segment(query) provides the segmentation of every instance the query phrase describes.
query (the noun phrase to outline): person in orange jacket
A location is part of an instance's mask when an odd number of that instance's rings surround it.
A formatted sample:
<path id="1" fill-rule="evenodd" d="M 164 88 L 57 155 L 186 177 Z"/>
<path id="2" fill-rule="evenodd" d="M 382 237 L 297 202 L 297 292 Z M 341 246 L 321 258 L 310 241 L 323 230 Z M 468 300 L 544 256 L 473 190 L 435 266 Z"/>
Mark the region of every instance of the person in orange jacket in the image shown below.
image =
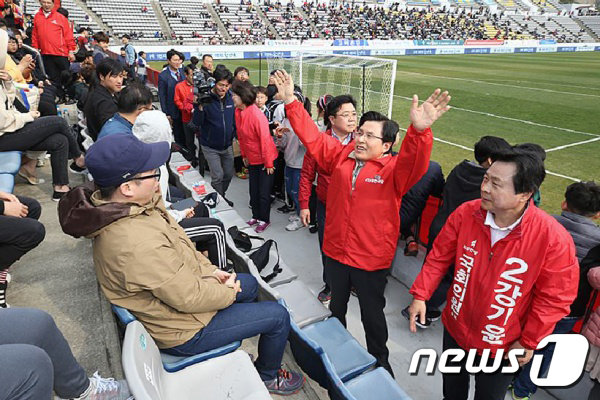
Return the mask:
<path id="1" fill-rule="evenodd" d="M 280 97 L 284 101 L 286 115 L 292 127 L 310 154 L 321 168 L 331 176 L 327 196 L 325 229 L 323 251 L 327 257 L 326 264 L 328 280 L 331 286 L 331 299 L 330 308 L 332 315 L 345 325 L 345 318 L 351 287 L 356 289 L 366 335 L 367 349 L 377 360 L 379 365 L 387 369 L 393 375 L 388 359 L 389 351 L 387 347 L 388 331 L 384 312 L 386 279 L 394 256 L 400 227 L 399 213 L 402 197 L 426 172 L 432 150 L 433 138 L 430 126 L 449 109 L 450 95 L 438 89 L 420 106 L 415 94 L 410 111 L 411 122 L 398 155 L 393 157 L 390 153 L 398 132 L 398 124 L 377 112 L 369 113 L 370 117 L 359 128 L 352 142 L 345 146 L 331 136 L 322 134 L 302 105 L 294 96 L 292 78 L 284 71 L 277 71 L 274 78 Z"/>
<path id="2" fill-rule="evenodd" d="M 185 79 L 177 84 L 175 85 L 174 103 L 181 112 L 182 120 L 184 131 L 186 148 L 194 155 L 191 162 L 194 166 L 198 164 L 198 159 L 196 155 L 195 137 L 194 132 L 195 128 L 191 124 L 194 100 L 193 69 L 186 65 L 183 69 Z"/>

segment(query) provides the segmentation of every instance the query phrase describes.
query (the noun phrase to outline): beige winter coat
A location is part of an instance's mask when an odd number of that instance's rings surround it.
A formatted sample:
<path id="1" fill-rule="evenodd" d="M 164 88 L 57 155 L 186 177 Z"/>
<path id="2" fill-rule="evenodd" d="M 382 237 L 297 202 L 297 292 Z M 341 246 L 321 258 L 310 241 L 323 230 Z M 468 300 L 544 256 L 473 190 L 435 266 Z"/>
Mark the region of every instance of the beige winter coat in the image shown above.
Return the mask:
<path id="1" fill-rule="evenodd" d="M 13 105 L 16 95 L 16 91 L 12 81 L 0 81 L 0 137 L 4 134 L 13 132 L 23 127 L 27 123 L 33 121 L 33 117 L 28 113 L 22 113 L 16 110 Z"/>

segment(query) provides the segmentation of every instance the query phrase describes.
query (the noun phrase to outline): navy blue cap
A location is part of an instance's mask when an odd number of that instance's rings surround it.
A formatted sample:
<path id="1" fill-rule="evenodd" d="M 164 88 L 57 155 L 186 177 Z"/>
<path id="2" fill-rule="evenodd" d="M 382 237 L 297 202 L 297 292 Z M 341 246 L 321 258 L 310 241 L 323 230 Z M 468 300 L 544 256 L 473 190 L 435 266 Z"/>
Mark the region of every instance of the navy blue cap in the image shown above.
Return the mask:
<path id="1" fill-rule="evenodd" d="M 146 143 L 142 142 L 130 133 L 108 135 L 99 140 L 90 147 L 85 157 L 86 166 L 94 179 L 97 185 L 101 187 L 117 186 L 131 179 L 137 174 L 158 168 L 166 162 L 170 153 L 170 146 L 168 142 Z"/>

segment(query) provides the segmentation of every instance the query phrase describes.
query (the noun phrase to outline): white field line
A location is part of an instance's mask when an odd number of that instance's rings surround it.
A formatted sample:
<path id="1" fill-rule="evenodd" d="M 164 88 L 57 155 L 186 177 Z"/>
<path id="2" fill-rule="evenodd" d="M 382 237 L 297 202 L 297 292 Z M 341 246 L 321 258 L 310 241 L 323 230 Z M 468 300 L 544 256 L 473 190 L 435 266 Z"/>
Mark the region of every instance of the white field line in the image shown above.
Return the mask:
<path id="1" fill-rule="evenodd" d="M 579 88 L 593 90 L 600 90 L 600 88 L 593 87 L 587 86 L 582 86 L 569 84 L 565 84 L 545 82 L 539 82 L 523 80 L 500 79 L 482 79 L 482 81 L 490 83 L 504 82 L 521 83 L 534 83 L 534 84 L 538 83 L 544 85 L 557 86 L 561 86 L 575 88 Z"/>
<path id="2" fill-rule="evenodd" d="M 567 128 L 565 128 L 534 122 L 532 121 L 503 116 L 490 113 L 462 108 L 454 106 L 451 106 L 452 109 L 458 110 L 464 112 L 472 113 L 482 115 L 494 118 L 502 119 L 529 125 L 535 126 L 567 132 L 572 133 L 595 137 L 600 137 L 600 134 L 596 134 L 592 133 L 579 131 Z M 341 84 L 332 82 L 328 82 L 324 85 L 332 84 L 330 85 L 348 87 L 358 90 L 362 89 L 360 88 Z M 393 97 L 402 99 L 412 101 L 412 97 L 401 96 L 394 93 Z M 313 83 L 304 86 L 320 85 L 320 83 Z M 367 91 L 374 93 L 381 93 L 370 89 Z"/>
<path id="3" fill-rule="evenodd" d="M 465 146 L 448 141 L 435 137 L 434 136 L 434 140 L 443 143 L 469 151 L 473 151 L 474 150 Z M 582 181 L 580 179 L 572 177 L 546 170 L 547 174 L 576 182 Z"/>
<path id="4" fill-rule="evenodd" d="M 570 92 L 560 91 L 550 89 L 530 87 L 526 86 L 514 85 L 490 82 L 481 80 L 476 80 L 464 78 L 453 77 L 449 77 L 434 75 L 425 74 L 416 72 L 406 71 L 402 71 L 398 70 L 397 73 L 400 73 L 412 75 L 416 75 L 428 77 L 432 77 L 442 79 L 464 81 L 474 83 L 480 83 L 490 85 L 507 87 L 511 87 L 521 89 L 525 89 L 550 93 L 554 93 L 567 95 L 580 96 L 600 98 L 600 95 L 587 94 Z"/>
<path id="5" fill-rule="evenodd" d="M 546 152 L 550 152 L 560 150 L 571 147 L 589 143 L 594 142 L 600 140 L 600 136 L 595 138 L 584 141 L 582 141 L 565 145 L 559 146 L 546 150 Z"/>

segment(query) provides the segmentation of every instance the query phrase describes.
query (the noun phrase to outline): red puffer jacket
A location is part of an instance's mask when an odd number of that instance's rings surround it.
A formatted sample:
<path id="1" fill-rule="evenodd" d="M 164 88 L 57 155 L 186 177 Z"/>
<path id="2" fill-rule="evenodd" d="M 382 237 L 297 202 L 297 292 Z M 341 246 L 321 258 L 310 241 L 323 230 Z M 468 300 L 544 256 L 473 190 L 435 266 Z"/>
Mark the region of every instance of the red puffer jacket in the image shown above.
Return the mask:
<path id="1" fill-rule="evenodd" d="M 591 344 L 600 347 L 600 306 L 591 314 L 590 318 L 584 327 L 582 333 L 588 340 Z M 600 267 L 596 267 L 591 269 L 590 269 L 587 275 L 588 280 L 593 288 L 600 291 Z"/>
<path id="2" fill-rule="evenodd" d="M 327 194 L 327 216 L 324 237 L 323 251 L 328 256 L 344 264 L 369 271 L 389 268 L 395 253 L 400 224 L 399 212 L 402 196 L 426 173 L 432 148 L 433 136 L 429 129 L 420 133 L 409 127 L 398 156 L 388 156 L 366 162 L 360 171 L 353 186 L 352 180 L 356 161 L 354 157 L 354 141 L 345 146 L 330 136 L 321 133 L 300 102 L 295 101 L 285 106 L 286 114 L 295 132 L 317 163 L 331 178 Z"/>
<path id="3" fill-rule="evenodd" d="M 490 226 L 483 225 L 487 212 L 481 209 L 481 199 L 465 203 L 452 213 L 436 239 L 419 275 L 409 291 L 415 299 L 428 300 L 452 263 L 456 266 L 453 283 L 447 297 L 447 304 L 442 317 L 445 328 L 463 349 L 491 349 L 493 355 L 500 349 L 508 349 L 517 339 L 524 348 L 535 349 L 540 340 L 552 332 L 557 322 L 569 313 L 570 306 L 577 294 L 579 271 L 574 244 L 570 235 L 555 219 L 530 203 L 521 221 L 508 236 L 491 246 Z"/>
<path id="4" fill-rule="evenodd" d="M 243 110 L 236 109 L 235 114 L 236 130 L 242 156 L 248 160 L 249 165 L 259 165 L 263 164 L 267 168 L 272 168 L 274 160 L 277 158 L 278 154 L 276 147 L 270 133 L 268 121 L 264 113 L 254 104 Z"/>
<path id="5" fill-rule="evenodd" d="M 70 51 L 76 51 L 76 45 L 71 26 L 67 18 L 53 9 L 47 19 L 41 7 L 34 18 L 34 28 L 32 32 L 32 46 L 41 50 L 42 55 L 53 55 L 67 57 Z"/>

